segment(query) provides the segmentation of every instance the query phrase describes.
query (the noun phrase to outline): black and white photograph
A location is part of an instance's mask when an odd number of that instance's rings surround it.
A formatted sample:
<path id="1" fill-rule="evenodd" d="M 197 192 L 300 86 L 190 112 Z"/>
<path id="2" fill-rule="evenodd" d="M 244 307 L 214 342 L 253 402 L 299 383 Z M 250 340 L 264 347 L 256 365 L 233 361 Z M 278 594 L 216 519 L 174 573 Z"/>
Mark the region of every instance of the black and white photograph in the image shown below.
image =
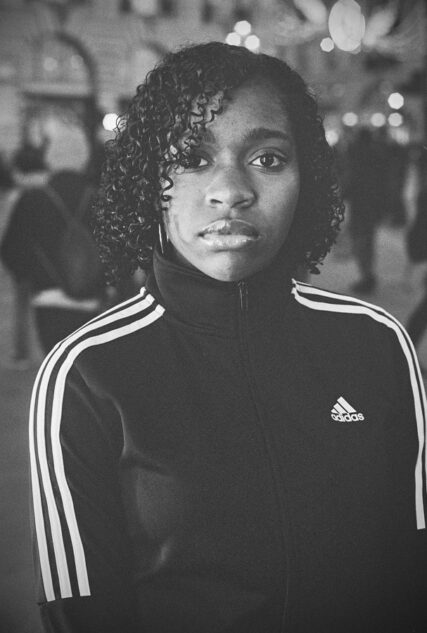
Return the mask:
<path id="1" fill-rule="evenodd" d="M 427 20 L 427 0 L 0 0 L 0 629 L 0 633 L 423 633 L 427 632 Z"/>

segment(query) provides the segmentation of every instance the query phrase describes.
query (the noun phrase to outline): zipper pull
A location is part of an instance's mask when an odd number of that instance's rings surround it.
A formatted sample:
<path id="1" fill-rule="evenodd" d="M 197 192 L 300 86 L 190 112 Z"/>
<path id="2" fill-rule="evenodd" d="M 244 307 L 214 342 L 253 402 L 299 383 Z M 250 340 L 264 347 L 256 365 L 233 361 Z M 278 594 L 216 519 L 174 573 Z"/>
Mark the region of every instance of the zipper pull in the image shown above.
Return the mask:
<path id="1" fill-rule="evenodd" d="M 239 295 L 240 303 L 240 309 L 245 313 L 248 309 L 248 290 L 247 285 L 245 281 L 242 281 L 238 282 Z"/>

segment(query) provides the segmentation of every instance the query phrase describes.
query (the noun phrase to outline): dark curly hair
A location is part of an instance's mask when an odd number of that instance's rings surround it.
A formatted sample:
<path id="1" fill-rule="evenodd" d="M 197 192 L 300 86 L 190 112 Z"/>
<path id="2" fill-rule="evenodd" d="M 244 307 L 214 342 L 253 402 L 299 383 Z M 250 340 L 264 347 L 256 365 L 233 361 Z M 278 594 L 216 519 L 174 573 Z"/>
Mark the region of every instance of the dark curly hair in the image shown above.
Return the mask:
<path id="1" fill-rule="evenodd" d="M 162 213 L 162 202 L 168 199 L 167 190 L 172 186 L 171 167 L 186 159 L 194 146 L 199 143 L 207 123 L 220 114 L 225 101 L 230 98 L 230 92 L 248 80 L 260 78 L 269 82 L 279 91 L 291 123 L 296 142 L 301 181 L 299 201 L 287 243 L 295 264 L 305 264 L 311 272 L 318 272 L 317 266 L 325 257 L 335 240 L 343 217 L 343 209 L 333 168 L 333 154 L 325 139 L 324 129 L 315 100 L 301 77 L 284 62 L 268 55 L 251 53 L 248 49 L 215 42 L 187 47 L 167 55 L 147 76 L 143 84 L 139 85 L 127 112 L 119 120 L 116 138 L 106 143 L 106 156 L 100 188 L 94 207 L 94 232 L 109 279 L 112 283 L 130 275 L 138 268 L 150 269 Z M 211 110 L 212 98 L 220 93 L 224 95 L 217 110 Z"/>

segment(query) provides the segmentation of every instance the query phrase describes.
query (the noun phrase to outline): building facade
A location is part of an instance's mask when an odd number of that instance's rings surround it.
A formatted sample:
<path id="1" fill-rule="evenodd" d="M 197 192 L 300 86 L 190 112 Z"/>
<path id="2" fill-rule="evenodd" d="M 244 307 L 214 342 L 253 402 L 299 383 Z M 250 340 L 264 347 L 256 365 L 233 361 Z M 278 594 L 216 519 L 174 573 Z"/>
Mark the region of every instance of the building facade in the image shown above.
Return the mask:
<path id="1" fill-rule="evenodd" d="M 56 136 L 60 143 L 78 152 L 77 144 L 85 138 L 90 144 L 98 132 L 102 116 L 107 112 L 120 113 L 140 82 L 164 52 L 188 43 L 215 40 L 224 41 L 237 20 L 248 19 L 260 41 L 260 50 L 283 58 L 298 69 L 319 94 L 325 112 L 340 114 L 362 102 L 381 98 L 380 82 L 384 85 L 384 94 L 407 74 L 408 66 L 380 73 L 367 72 L 362 56 L 336 52 L 324 53 L 319 49 L 319 42 L 325 35 L 325 26 L 301 19 L 292 3 L 279 0 L 127 0 L 0 0 L 0 153 L 10 157 L 26 136 L 38 141 L 43 136 Z"/>

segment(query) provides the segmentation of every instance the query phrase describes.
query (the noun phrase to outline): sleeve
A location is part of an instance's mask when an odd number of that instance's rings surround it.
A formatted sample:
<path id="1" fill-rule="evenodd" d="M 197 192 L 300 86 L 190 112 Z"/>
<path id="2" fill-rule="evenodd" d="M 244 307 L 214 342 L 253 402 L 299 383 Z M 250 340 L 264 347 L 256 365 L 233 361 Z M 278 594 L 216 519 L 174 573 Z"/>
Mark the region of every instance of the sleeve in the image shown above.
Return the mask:
<path id="1" fill-rule="evenodd" d="M 32 512 L 34 552 L 38 601 L 45 631 L 49 633 L 133 633 L 136 629 L 135 603 L 130 575 L 130 551 L 121 499 L 118 466 L 123 440 L 119 416 L 110 402 L 97 397 L 90 390 L 74 365 L 69 368 L 67 359 L 57 362 L 54 351 L 41 367 L 33 391 L 30 415 L 30 457 L 32 488 Z"/>
<path id="2" fill-rule="evenodd" d="M 397 586 L 394 594 L 401 603 L 401 613 L 405 614 L 406 621 L 399 630 L 406 630 L 405 626 L 410 622 L 413 628 L 409 630 L 419 633 L 427 630 L 427 534 L 426 435 L 426 415 L 427 409 L 424 385 L 415 349 L 406 331 L 400 325 L 397 344 L 391 363 L 395 374 L 394 389 L 394 413 L 391 423 L 392 432 L 389 436 L 391 475 L 393 490 L 393 524 L 391 528 L 394 534 L 393 553 L 394 575 Z"/>

